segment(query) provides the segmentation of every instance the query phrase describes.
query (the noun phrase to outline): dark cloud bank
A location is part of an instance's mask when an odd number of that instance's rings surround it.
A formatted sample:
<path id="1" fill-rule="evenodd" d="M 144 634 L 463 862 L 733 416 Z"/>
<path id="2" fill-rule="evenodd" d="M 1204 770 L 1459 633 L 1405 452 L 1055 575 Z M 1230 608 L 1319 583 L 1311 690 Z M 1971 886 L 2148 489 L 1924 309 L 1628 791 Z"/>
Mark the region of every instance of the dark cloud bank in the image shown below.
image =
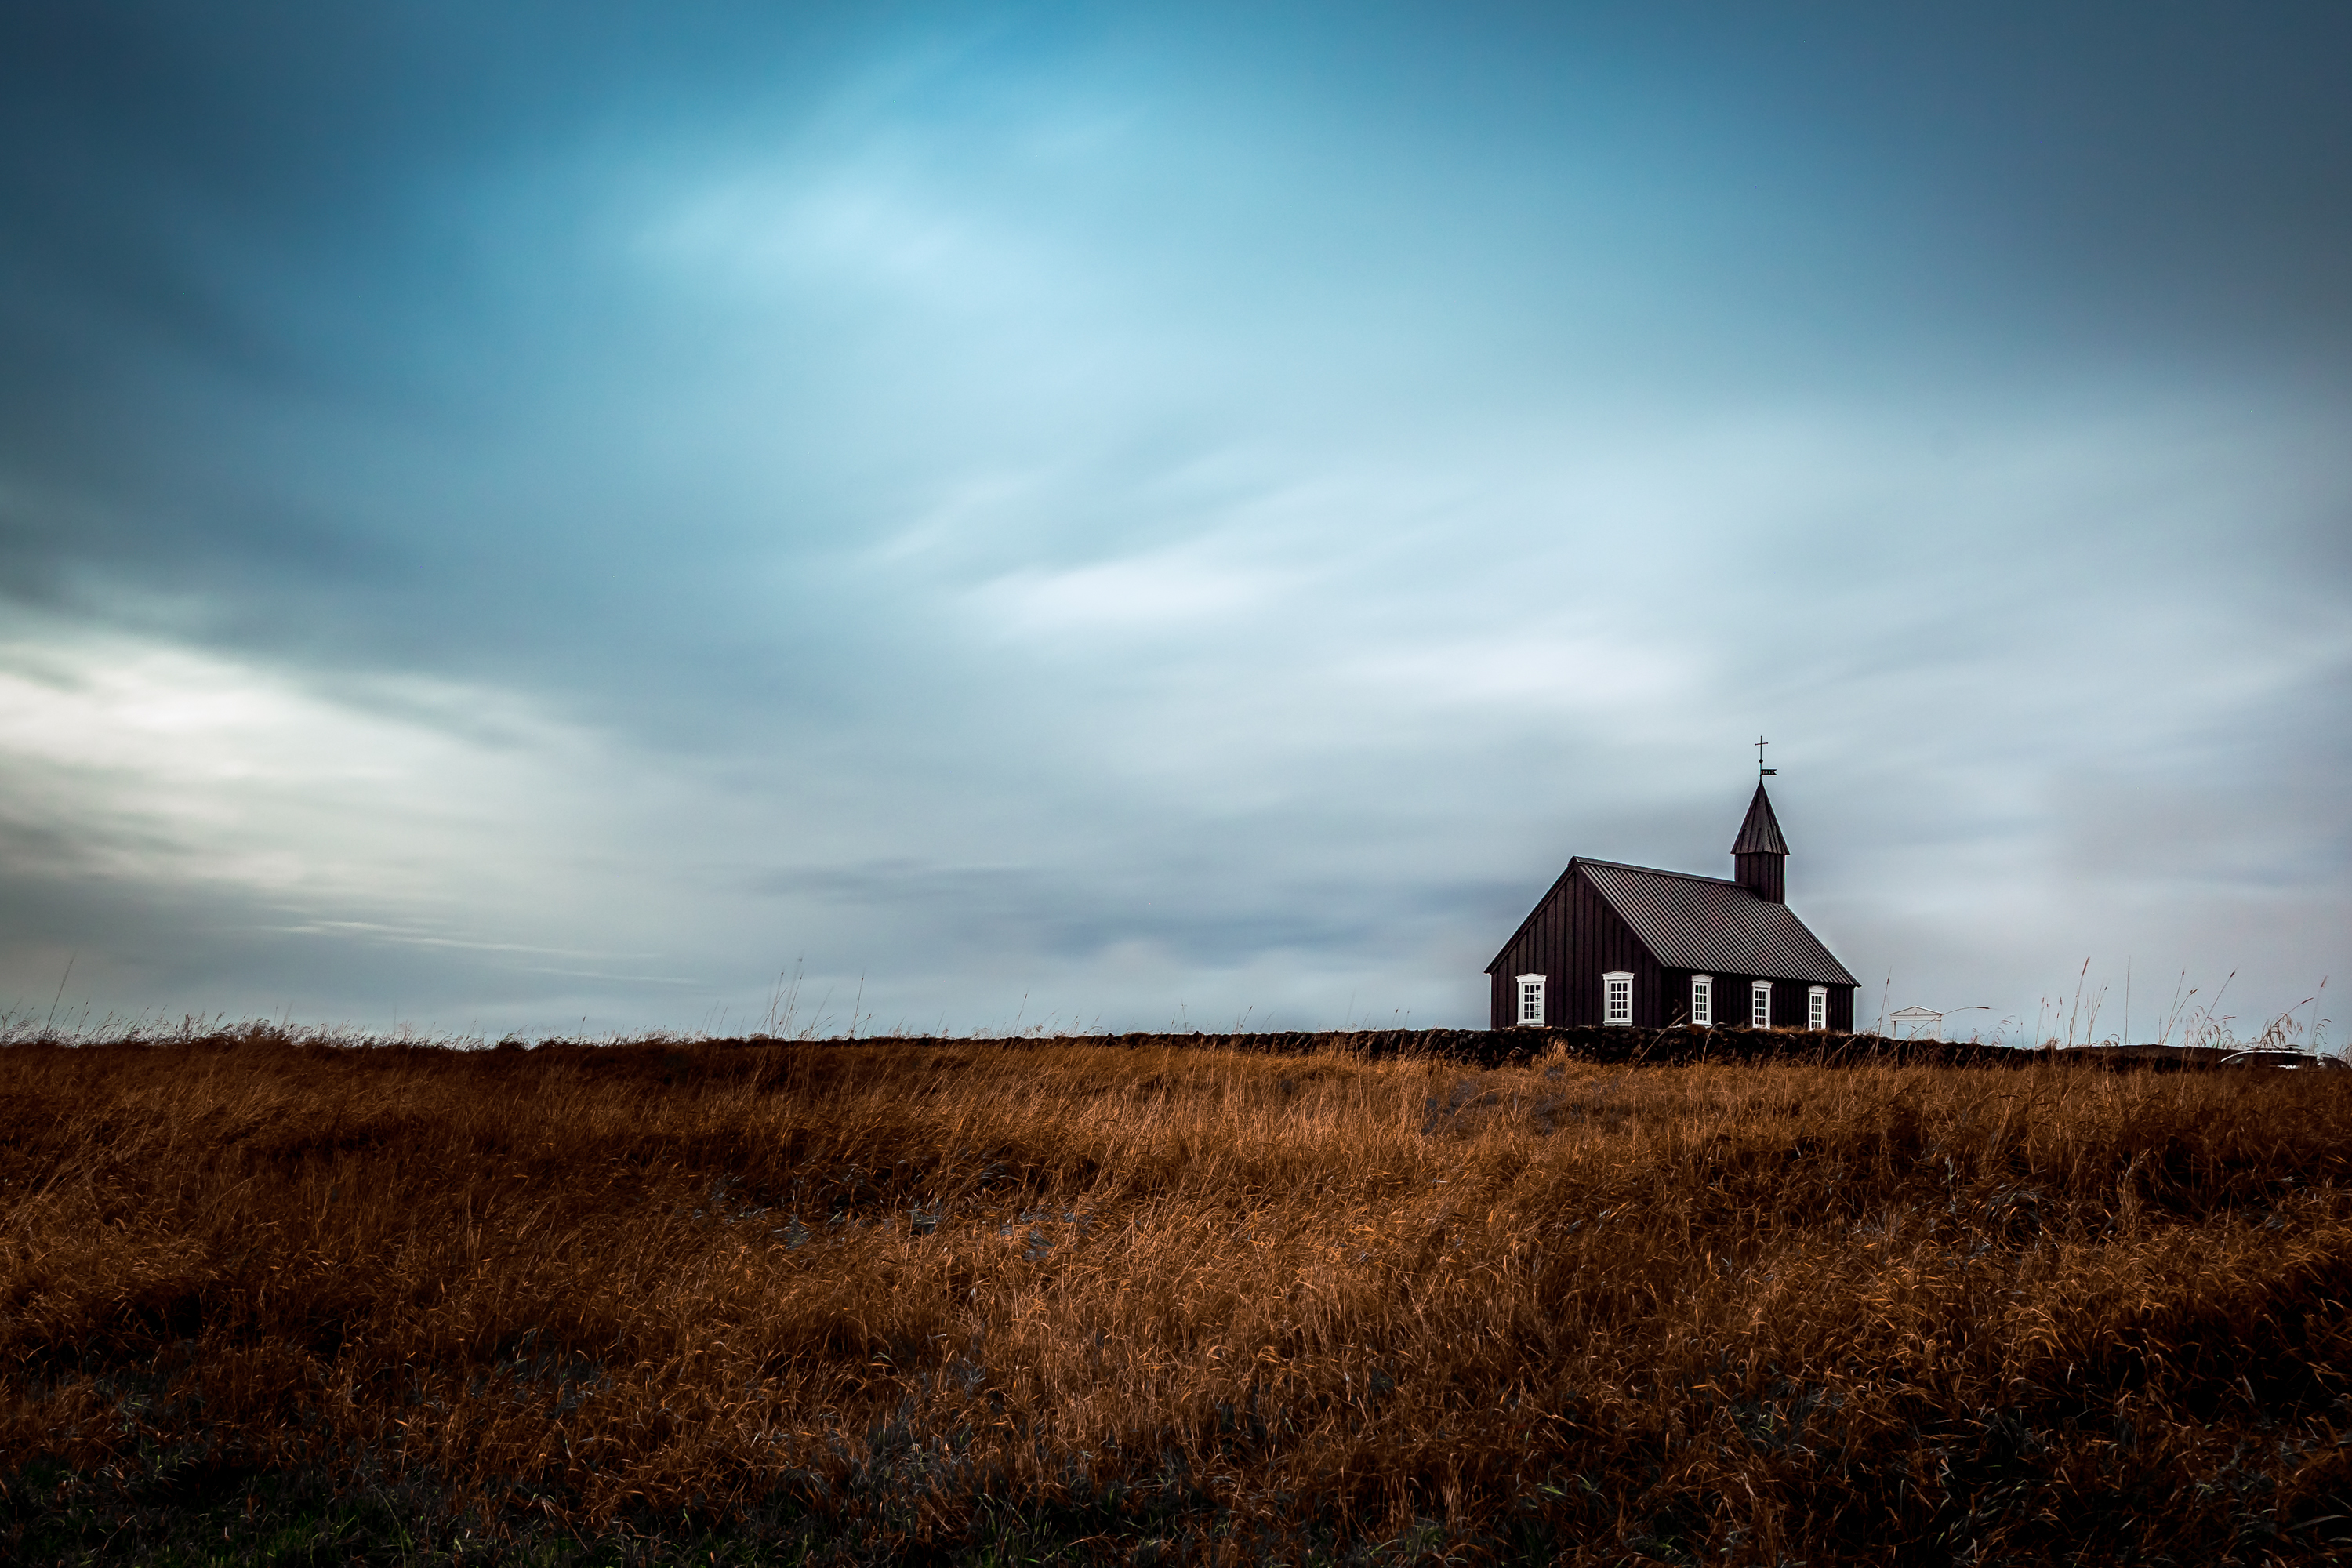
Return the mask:
<path id="1" fill-rule="evenodd" d="M 1941 18 L 1877 8 L 1248 9 L 1149 19 L 1122 9 L 399 8 L 20 7 L 0 39 L 0 993 L 42 1013 L 70 961 L 69 1009 L 257 1013 L 460 1028 L 706 1027 L 761 1014 L 782 971 L 829 1017 L 916 1025 L 1478 1022 L 1483 963 L 1570 853 L 1723 870 L 1758 731 L 1773 736 L 1794 901 L 1872 988 L 2032 1034 L 2042 999 L 2086 982 L 2141 1008 L 2188 987 L 2256 1023 L 2305 997 L 2347 956 L 2347 556 L 2352 532 L 2352 108 L 2336 78 L 2352 33 L 2339 7 L 1979 8 Z"/>

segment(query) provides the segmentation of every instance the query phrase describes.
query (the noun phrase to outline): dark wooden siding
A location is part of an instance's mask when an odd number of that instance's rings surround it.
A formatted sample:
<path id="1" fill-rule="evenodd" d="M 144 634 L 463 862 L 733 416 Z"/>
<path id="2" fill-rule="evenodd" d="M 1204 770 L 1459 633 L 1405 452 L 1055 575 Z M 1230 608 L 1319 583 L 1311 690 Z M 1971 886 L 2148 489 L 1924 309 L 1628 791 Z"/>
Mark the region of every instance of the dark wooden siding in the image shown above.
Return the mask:
<path id="1" fill-rule="evenodd" d="M 1676 1026 L 1690 1023 L 1690 985 L 1695 973 L 1709 973 L 1714 980 L 1713 1026 L 1736 1026 L 1748 1025 L 1751 983 L 1759 978 L 1772 980 L 1772 1023 L 1774 1027 L 1804 1028 L 1810 984 L 1774 977 L 1672 969 L 1660 971 L 1662 1005 L 1654 1017 L 1643 1017 L 1637 1006 L 1636 1022 L 1653 1026 Z M 1852 1033 L 1855 987 L 1829 984 L 1827 1028 L 1833 1033 Z"/>
<path id="2" fill-rule="evenodd" d="M 1735 880 L 1760 898 L 1774 903 L 1785 903 L 1785 857 L 1778 854 L 1735 854 Z"/>
<path id="3" fill-rule="evenodd" d="M 1633 973 L 1633 1023 L 1655 1024 L 1665 1004 L 1664 971 L 1591 885 L 1572 867 L 1552 889 L 1492 972 L 1490 1021 L 1496 1029 L 1517 1026 L 1517 975 L 1539 973 L 1546 976 L 1546 1024 L 1552 1026 L 1600 1026 L 1603 1021 L 1602 974 L 1616 970 Z"/>
<path id="4" fill-rule="evenodd" d="M 1715 984 L 1714 1012 L 1715 1026 L 1746 1026 L 1749 1022 L 1750 987 L 1758 978 L 1772 983 L 1771 1026 L 1801 1029 L 1807 1026 L 1807 1003 L 1811 984 L 1780 977 L 1711 972 Z M 1855 987 L 1832 984 L 1826 986 L 1828 1005 L 1827 1027 L 1830 1032 L 1852 1033 Z M 1671 1026 L 1688 1022 L 1690 971 L 1672 971 L 1669 994 L 1677 1000 L 1662 1023 Z"/>

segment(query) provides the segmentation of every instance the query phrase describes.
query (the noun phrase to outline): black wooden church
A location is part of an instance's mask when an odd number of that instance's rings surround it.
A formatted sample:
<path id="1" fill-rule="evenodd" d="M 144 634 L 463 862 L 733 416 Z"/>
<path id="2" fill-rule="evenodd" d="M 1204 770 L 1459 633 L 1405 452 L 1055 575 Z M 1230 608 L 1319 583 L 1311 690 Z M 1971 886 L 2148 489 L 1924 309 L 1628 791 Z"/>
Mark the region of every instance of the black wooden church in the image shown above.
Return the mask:
<path id="1" fill-rule="evenodd" d="M 1575 858 L 1489 966 L 1492 1026 L 1747 1026 L 1851 1032 L 1857 981 L 1784 903 L 1784 863 L 1789 852 L 1761 780 L 1732 849 L 1737 875 L 1729 879 Z"/>

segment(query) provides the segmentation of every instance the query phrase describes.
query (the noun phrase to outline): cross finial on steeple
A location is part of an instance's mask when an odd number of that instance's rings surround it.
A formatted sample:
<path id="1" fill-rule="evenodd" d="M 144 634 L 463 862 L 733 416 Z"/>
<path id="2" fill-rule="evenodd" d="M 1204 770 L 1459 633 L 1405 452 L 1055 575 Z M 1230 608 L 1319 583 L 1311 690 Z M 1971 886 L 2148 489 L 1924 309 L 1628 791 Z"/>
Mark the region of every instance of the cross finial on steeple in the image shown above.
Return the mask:
<path id="1" fill-rule="evenodd" d="M 1765 748 L 1768 742 L 1764 737 L 1759 733 L 1759 741 L 1755 743 L 1759 752 L 1759 777 L 1777 775 L 1777 769 L 1765 766 L 1763 762 Z"/>

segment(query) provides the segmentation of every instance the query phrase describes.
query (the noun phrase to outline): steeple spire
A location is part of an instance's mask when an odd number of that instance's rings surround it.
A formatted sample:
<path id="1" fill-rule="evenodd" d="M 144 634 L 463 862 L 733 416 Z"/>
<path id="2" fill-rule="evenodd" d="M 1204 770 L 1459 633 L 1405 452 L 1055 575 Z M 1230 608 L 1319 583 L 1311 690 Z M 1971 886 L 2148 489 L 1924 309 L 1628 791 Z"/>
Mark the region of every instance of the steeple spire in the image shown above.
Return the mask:
<path id="1" fill-rule="evenodd" d="M 1732 849 L 1737 868 L 1736 880 L 1761 899 L 1777 903 L 1785 902 L 1785 860 L 1790 852 L 1777 823 L 1765 786 L 1760 780 Z"/>

